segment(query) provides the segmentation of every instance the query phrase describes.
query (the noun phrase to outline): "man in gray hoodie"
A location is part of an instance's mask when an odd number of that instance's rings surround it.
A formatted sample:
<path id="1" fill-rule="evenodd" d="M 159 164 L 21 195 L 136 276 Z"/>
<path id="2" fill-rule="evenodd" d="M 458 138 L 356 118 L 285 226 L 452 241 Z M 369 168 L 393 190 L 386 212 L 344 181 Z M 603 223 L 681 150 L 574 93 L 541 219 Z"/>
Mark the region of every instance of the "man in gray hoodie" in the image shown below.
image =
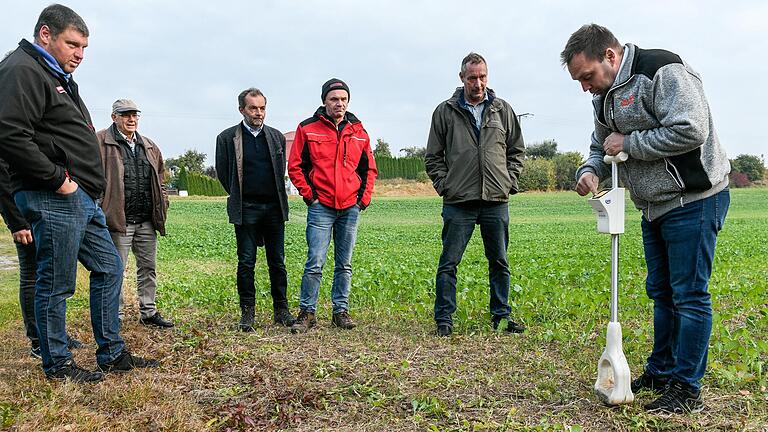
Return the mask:
<path id="1" fill-rule="evenodd" d="M 699 75 L 676 54 L 660 49 L 644 50 L 631 44 L 621 45 L 609 30 L 596 24 L 582 26 L 571 35 L 560 57 L 573 79 L 580 82 L 583 90 L 593 93 L 594 127 L 588 160 L 578 169 L 576 191 L 583 196 L 590 192 L 596 192 L 600 181 L 610 177 L 610 167 L 603 163 L 603 156 L 625 152 L 630 156 L 620 171 L 621 179 L 636 207 L 642 211 L 642 233 L 648 273 L 646 283 L 647 294 L 654 302 L 654 345 L 643 374 L 632 382 L 633 393 L 645 389 L 661 393 L 659 398 L 644 406 L 647 410 L 680 413 L 697 412 L 703 409 L 700 381 L 705 371 L 712 324 L 712 311 L 708 283 L 711 274 L 717 235 L 722 228 L 729 205 L 728 177 L 730 164 L 718 139 Z"/>

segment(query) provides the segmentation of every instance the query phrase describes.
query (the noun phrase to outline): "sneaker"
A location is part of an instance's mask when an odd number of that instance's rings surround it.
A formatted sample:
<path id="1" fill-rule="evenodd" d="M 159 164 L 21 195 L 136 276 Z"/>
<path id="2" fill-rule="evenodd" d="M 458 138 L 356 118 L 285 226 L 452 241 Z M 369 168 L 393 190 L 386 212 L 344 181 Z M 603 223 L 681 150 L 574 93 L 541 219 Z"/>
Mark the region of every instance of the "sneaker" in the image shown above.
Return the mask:
<path id="1" fill-rule="evenodd" d="M 442 337 L 447 337 L 451 335 L 452 333 L 452 327 L 450 324 L 442 323 L 438 323 L 437 326 L 436 332 L 437 336 Z"/>
<path id="2" fill-rule="evenodd" d="M 669 377 L 664 377 L 651 374 L 645 370 L 642 375 L 631 382 L 631 391 L 636 394 L 642 390 L 649 390 L 656 393 L 662 393 L 669 383 Z"/>
<path id="3" fill-rule="evenodd" d="M 502 320 L 506 320 L 506 326 L 504 329 L 505 332 L 510 333 L 523 333 L 526 328 L 522 325 L 515 322 L 511 320 L 507 317 L 503 318 L 497 318 L 499 319 L 494 318 L 492 321 L 492 327 L 495 332 L 498 328 Z"/>
<path id="4" fill-rule="evenodd" d="M 332 314 L 332 325 L 339 328 L 344 329 L 352 329 L 356 327 L 356 323 L 352 319 L 347 310 Z"/>
<path id="5" fill-rule="evenodd" d="M 67 348 L 70 349 L 80 349 L 84 347 L 85 345 L 80 341 L 68 334 L 67 337 L 68 337 Z"/>
<path id="6" fill-rule="evenodd" d="M 161 312 L 156 312 L 154 315 L 148 318 L 140 318 L 140 324 L 147 326 L 152 326 L 160 328 L 170 328 L 174 327 L 173 322 L 163 318 L 160 313 Z"/>
<path id="7" fill-rule="evenodd" d="M 98 382 L 104 379 L 104 373 L 97 371 L 90 371 L 77 366 L 73 359 L 69 359 L 65 365 L 53 372 L 46 374 L 46 378 L 50 380 L 61 381 L 69 380 L 78 383 L 93 383 Z"/>
<path id="8" fill-rule="evenodd" d="M 68 336 L 67 349 L 80 349 L 85 346 L 82 342 L 76 339 L 69 335 Z M 30 356 L 36 359 L 42 359 L 41 348 L 39 345 L 31 347 L 30 352 Z"/>
<path id="9" fill-rule="evenodd" d="M 118 357 L 111 361 L 103 364 L 99 364 L 98 367 L 102 372 L 126 372 L 136 368 L 153 368 L 159 366 L 159 361 L 152 359 L 146 359 L 132 355 L 128 350 L 124 350 Z"/>
<path id="10" fill-rule="evenodd" d="M 316 326 L 317 324 L 316 317 L 314 312 L 310 312 L 302 309 L 299 314 L 294 323 L 291 327 L 291 333 L 295 334 L 299 333 L 303 333 Z"/>
<path id="11" fill-rule="evenodd" d="M 241 317 L 240 321 L 238 325 L 239 330 L 246 332 L 253 332 L 254 330 L 255 310 L 254 306 L 241 306 Z"/>
<path id="12" fill-rule="evenodd" d="M 704 406 L 700 390 L 694 390 L 688 386 L 677 381 L 671 381 L 659 398 L 648 404 L 644 405 L 644 408 L 649 411 L 662 412 L 680 414 L 697 413 L 703 410 Z"/>
<path id="13" fill-rule="evenodd" d="M 294 324 L 296 320 L 293 316 L 288 309 L 281 308 L 276 310 L 275 310 L 273 319 L 275 324 L 281 325 L 286 327 L 290 327 Z"/>
<path id="14" fill-rule="evenodd" d="M 41 350 L 40 346 L 32 346 L 30 350 L 30 356 L 36 359 L 42 360 Z"/>

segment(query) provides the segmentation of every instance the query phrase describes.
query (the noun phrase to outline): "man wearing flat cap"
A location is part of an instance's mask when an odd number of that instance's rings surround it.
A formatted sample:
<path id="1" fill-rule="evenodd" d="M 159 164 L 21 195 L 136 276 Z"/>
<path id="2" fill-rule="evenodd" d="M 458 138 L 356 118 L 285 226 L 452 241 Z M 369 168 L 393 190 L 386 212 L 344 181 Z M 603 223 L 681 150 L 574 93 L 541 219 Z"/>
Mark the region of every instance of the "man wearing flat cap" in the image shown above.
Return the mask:
<path id="1" fill-rule="evenodd" d="M 102 204 L 110 234 L 124 265 L 127 265 L 128 251 L 132 250 L 136 261 L 137 289 L 141 324 L 162 328 L 173 327 L 173 323 L 165 318 L 158 312 L 155 301 L 157 284 L 156 269 L 157 232 L 165 236 L 165 224 L 169 202 L 164 181 L 164 163 L 160 150 L 153 141 L 137 132 L 140 114 L 140 110 L 132 100 L 120 99 L 112 104 L 112 125 L 96 133 L 101 151 L 106 181 L 105 191 Z M 124 316 L 122 288 L 121 290 L 119 314 L 121 322 Z"/>
<path id="2" fill-rule="evenodd" d="M 349 315 L 348 300 L 352 273 L 351 258 L 356 239 L 359 213 L 370 204 L 377 169 L 371 149 L 369 136 L 358 118 L 347 110 L 350 94 L 349 87 L 342 80 L 334 78 L 329 80 L 322 86 L 321 99 L 323 103 L 312 116 L 300 123 L 296 131 L 288 165 L 289 176 L 308 206 L 306 236 L 308 247 L 308 256 L 301 283 L 300 312 L 291 330 L 294 334 L 305 332 L 316 325 L 316 307 L 323 268 L 332 237 L 333 237 L 335 267 L 331 293 L 333 308 L 332 325 L 344 329 L 352 329 L 356 325 Z"/>

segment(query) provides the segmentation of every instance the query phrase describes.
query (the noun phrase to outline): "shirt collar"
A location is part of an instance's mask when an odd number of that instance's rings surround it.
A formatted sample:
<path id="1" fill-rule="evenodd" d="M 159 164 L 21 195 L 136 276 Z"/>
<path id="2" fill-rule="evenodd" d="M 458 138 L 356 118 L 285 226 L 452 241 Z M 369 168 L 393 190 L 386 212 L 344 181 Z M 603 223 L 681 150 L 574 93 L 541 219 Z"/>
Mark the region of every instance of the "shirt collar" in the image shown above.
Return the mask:
<path id="1" fill-rule="evenodd" d="M 465 97 L 463 90 L 460 94 L 460 96 L 459 101 L 462 106 L 466 108 L 475 107 L 486 103 L 489 99 L 488 91 L 487 90 L 484 92 L 484 96 L 483 100 L 478 103 L 479 104 L 473 105 L 469 104 Z"/>
<path id="2" fill-rule="evenodd" d="M 620 64 L 620 66 L 617 72 L 613 85 L 615 85 L 620 75 L 622 70 L 627 62 L 629 55 L 629 47 L 625 44 L 623 48 L 622 60 Z"/>
<path id="3" fill-rule="evenodd" d="M 35 42 L 31 44 L 41 55 L 46 62 L 52 69 L 63 77 L 64 77 L 67 82 L 71 79 L 71 74 L 65 73 L 61 67 L 56 59 L 41 46 Z"/>
<path id="4" fill-rule="evenodd" d="M 130 144 L 135 144 L 137 141 L 137 132 L 134 132 L 132 139 L 129 139 L 127 135 L 125 135 L 115 124 L 115 130 L 120 136 L 125 141 Z"/>
<path id="5" fill-rule="evenodd" d="M 243 120 L 242 125 L 256 138 L 263 129 L 263 125 L 256 129 L 253 128 L 249 125 Z"/>

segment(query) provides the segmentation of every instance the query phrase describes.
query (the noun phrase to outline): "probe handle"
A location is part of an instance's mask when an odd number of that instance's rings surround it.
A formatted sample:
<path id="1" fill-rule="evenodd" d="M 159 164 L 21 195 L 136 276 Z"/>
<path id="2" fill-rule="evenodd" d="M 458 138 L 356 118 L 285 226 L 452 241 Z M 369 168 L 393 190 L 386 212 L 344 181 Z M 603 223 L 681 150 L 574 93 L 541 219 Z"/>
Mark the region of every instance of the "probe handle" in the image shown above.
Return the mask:
<path id="1" fill-rule="evenodd" d="M 622 151 L 623 152 L 621 152 L 614 156 L 605 155 L 603 159 L 606 164 L 615 163 L 613 162 L 618 163 L 626 161 L 629 158 L 628 154 Z"/>

